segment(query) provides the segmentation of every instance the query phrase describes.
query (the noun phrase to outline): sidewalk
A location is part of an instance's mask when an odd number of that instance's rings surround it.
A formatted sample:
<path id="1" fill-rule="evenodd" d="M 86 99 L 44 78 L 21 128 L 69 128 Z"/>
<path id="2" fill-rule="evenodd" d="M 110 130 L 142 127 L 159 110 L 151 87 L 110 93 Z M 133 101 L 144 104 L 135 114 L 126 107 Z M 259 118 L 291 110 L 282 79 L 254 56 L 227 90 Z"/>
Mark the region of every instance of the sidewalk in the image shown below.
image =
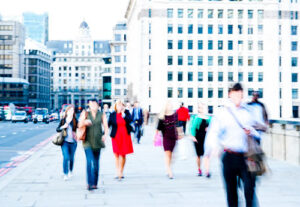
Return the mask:
<path id="1" fill-rule="evenodd" d="M 86 189 L 85 156 L 81 144 L 78 144 L 75 161 L 74 177 L 70 180 L 64 181 L 62 175 L 62 157 L 60 148 L 50 143 L 8 174 L 0 178 L 0 207 L 37 207 L 70 206 L 74 207 L 95 206 L 178 206 L 192 206 L 221 207 L 226 206 L 226 202 L 222 178 L 220 172 L 220 164 L 217 158 L 212 161 L 212 175 L 210 179 L 196 176 L 195 158 L 190 155 L 186 160 L 175 159 L 174 168 L 174 180 L 169 180 L 165 172 L 163 152 L 162 148 L 154 148 L 152 142 L 154 127 L 148 126 L 145 129 L 145 135 L 141 141 L 141 145 L 134 144 L 134 154 L 129 156 L 125 168 L 125 179 L 120 182 L 114 179 L 115 175 L 114 159 L 111 147 L 111 141 L 107 139 L 107 148 L 102 151 L 100 167 L 100 189 L 89 193 Z M 261 207 L 269 206 L 276 207 L 282 206 L 295 207 L 300 205 L 300 167 L 294 166 L 281 162 L 268 160 L 272 173 L 259 179 L 257 192 Z M 193 152 L 191 147 L 188 152 Z"/>

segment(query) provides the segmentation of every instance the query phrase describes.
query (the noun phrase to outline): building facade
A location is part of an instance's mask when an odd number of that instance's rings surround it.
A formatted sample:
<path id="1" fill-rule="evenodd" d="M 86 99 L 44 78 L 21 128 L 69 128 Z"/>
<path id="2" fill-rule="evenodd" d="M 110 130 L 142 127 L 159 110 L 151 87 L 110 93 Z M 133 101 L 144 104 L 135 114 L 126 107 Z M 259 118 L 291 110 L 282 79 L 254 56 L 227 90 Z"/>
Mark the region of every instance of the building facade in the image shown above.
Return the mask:
<path id="1" fill-rule="evenodd" d="M 25 33 L 24 28 L 21 23 L 14 21 L 0 21 L 0 81 L 1 85 L 0 94 L 0 105 L 4 105 L 12 103 L 24 106 L 28 105 L 28 85 L 26 73 L 24 66 L 24 55 Z"/>
<path id="2" fill-rule="evenodd" d="M 35 41 L 31 39 L 26 39 L 24 52 L 25 56 L 25 69 L 28 73 L 29 89 L 29 101 L 28 105 L 37 108 L 46 108 L 50 109 L 50 65 L 52 60 L 51 57 L 51 53 L 46 47 L 46 46 L 41 43 Z"/>
<path id="3" fill-rule="evenodd" d="M 199 101 L 207 104 L 209 113 L 213 113 L 218 106 L 222 106 L 228 95 L 228 89 L 235 82 L 241 82 L 244 87 L 244 97 L 249 100 L 253 91 L 260 91 L 261 101 L 265 103 L 271 118 L 290 118 L 299 116 L 299 65 L 298 61 L 299 57 L 298 43 L 300 38 L 299 31 L 299 22 L 300 2 L 296 1 L 262 0 L 243 1 L 223 0 L 224 1 L 192 0 L 130 0 L 126 13 L 128 32 L 127 44 L 128 68 L 130 68 L 128 76 L 128 85 L 132 85 L 132 92 L 140 101 L 143 106 L 149 108 L 150 112 L 157 113 L 161 111 L 163 101 L 171 100 L 178 104 L 183 101 L 193 114 L 197 112 L 197 105 Z"/>
<path id="4" fill-rule="evenodd" d="M 103 83 L 102 78 L 104 73 L 110 73 L 111 68 L 110 47 L 109 41 L 101 41 L 93 40 L 91 36 L 88 24 L 84 20 L 80 25 L 78 35 L 74 40 L 59 41 L 49 41 L 47 44 L 48 49 L 52 50 L 53 60 L 51 67 L 51 108 L 58 109 L 64 104 L 74 104 L 77 110 L 79 107 L 84 108 L 89 98 L 94 98 L 103 99 Z"/>
<path id="5" fill-rule="evenodd" d="M 112 64 L 111 69 L 112 67 L 111 74 L 107 74 L 107 75 L 112 77 L 112 89 L 111 93 L 113 101 L 114 100 L 120 99 L 125 100 L 127 100 L 127 65 L 127 27 L 125 22 L 119 22 L 113 29 L 113 39 L 110 43 L 111 48 Z M 106 78 L 106 76 L 103 77 Z"/>
<path id="6" fill-rule="evenodd" d="M 24 13 L 23 12 L 22 19 L 23 23 L 25 27 L 26 34 L 26 38 L 29 38 L 41 43 L 44 44 L 49 40 L 49 18 L 47 13 L 41 14 L 39 14 L 28 12 Z"/>

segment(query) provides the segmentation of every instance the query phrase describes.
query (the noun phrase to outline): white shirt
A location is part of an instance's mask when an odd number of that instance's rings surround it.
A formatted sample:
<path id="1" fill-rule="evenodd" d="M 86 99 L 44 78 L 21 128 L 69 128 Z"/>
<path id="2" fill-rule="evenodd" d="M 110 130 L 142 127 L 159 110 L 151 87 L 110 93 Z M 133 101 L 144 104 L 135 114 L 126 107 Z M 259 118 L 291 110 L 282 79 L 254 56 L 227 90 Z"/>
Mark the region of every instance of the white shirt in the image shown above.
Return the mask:
<path id="1" fill-rule="evenodd" d="M 237 122 L 236 120 L 228 109 L 229 108 L 238 120 L 243 127 L 251 131 L 250 133 L 253 135 L 257 135 L 257 133 L 253 127 L 254 120 L 252 119 L 251 114 L 246 104 L 241 104 L 241 107 L 236 107 L 230 100 L 226 105 L 226 106 L 221 108 L 212 119 L 207 132 L 205 142 L 205 153 L 206 155 L 210 154 L 213 149 L 217 143 L 221 143 L 224 149 L 227 149 L 236 152 L 243 153 L 247 152 L 248 148 L 247 140 L 247 136 L 245 132 L 242 128 Z"/>

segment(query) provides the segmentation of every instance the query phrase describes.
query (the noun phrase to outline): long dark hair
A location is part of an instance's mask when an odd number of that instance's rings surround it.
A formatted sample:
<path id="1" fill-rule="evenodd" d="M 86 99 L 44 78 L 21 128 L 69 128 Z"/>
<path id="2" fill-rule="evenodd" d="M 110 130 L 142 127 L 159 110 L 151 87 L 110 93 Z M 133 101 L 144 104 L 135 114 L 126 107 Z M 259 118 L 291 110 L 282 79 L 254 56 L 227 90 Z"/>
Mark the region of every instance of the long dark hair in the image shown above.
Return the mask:
<path id="1" fill-rule="evenodd" d="M 67 114 L 70 109 L 73 108 L 74 110 L 72 121 L 72 130 L 75 131 L 76 131 L 77 125 L 77 121 L 75 113 L 75 109 L 74 106 L 70 105 L 72 106 L 68 106 L 65 111 L 65 113 L 63 119 L 64 124 L 66 121 Z"/>

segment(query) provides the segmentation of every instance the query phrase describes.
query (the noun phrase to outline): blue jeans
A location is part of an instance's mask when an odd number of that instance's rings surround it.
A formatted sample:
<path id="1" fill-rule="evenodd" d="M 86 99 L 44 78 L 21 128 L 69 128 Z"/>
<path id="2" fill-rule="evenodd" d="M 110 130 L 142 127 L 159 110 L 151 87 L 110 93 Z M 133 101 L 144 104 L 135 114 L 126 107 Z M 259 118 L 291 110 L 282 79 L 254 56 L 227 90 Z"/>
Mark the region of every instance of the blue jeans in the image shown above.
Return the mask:
<path id="1" fill-rule="evenodd" d="M 67 175 L 69 171 L 73 172 L 74 161 L 74 157 L 77 146 L 77 143 L 75 142 L 72 143 L 64 141 L 62 146 L 61 146 L 63 157 L 63 171 L 65 175 Z"/>
<path id="2" fill-rule="evenodd" d="M 101 148 L 96 150 L 91 148 L 84 148 L 85 151 L 87 163 L 87 181 L 89 186 L 97 186 L 98 182 L 99 170 L 99 161 Z"/>

